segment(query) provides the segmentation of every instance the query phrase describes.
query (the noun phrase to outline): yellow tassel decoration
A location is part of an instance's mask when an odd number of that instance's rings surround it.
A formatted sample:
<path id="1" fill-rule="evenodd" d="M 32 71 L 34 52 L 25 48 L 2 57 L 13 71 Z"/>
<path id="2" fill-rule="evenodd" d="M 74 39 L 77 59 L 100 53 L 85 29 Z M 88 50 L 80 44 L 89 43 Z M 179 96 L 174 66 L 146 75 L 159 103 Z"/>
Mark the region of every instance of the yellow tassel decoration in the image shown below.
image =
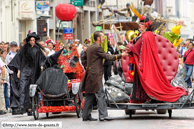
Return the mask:
<path id="1" fill-rule="evenodd" d="M 140 19 L 142 18 L 142 16 L 138 11 L 135 6 L 131 3 L 130 8 L 133 13 Z"/>

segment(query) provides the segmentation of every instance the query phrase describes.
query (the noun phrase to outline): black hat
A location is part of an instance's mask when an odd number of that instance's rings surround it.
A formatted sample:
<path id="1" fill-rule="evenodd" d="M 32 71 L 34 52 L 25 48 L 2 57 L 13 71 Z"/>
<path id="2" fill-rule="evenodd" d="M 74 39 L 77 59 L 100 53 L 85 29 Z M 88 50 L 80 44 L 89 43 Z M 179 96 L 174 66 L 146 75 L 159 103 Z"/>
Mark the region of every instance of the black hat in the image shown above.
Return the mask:
<path id="1" fill-rule="evenodd" d="M 36 41 L 40 40 L 40 37 L 34 32 L 30 33 L 29 33 L 26 38 L 26 42 L 29 42 L 30 38 L 33 37 L 34 37 Z"/>
<path id="2" fill-rule="evenodd" d="M 61 50 L 60 50 L 48 57 L 47 58 L 44 63 L 44 69 L 48 68 L 49 67 L 53 67 L 56 63 L 57 65 L 58 58 L 63 50 L 62 48 Z"/>
<path id="3" fill-rule="evenodd" d="M 63 47 L 62 49 L 51 55 L 50 57 L 56 64 L 58 60 L 58 58 L 61 54 L 63 50 Z"/>

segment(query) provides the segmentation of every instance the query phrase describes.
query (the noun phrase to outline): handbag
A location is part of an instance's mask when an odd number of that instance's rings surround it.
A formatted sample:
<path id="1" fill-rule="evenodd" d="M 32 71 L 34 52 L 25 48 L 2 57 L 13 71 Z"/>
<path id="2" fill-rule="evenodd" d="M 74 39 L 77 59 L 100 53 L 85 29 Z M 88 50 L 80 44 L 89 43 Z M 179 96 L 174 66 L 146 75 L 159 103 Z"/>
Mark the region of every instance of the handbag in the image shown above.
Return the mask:
<path id="1" fill-rule="evenodd" d="M 186 60 L 186 58 L 191 51 L 183 58 L 183 62 L 187 61 Z"/>

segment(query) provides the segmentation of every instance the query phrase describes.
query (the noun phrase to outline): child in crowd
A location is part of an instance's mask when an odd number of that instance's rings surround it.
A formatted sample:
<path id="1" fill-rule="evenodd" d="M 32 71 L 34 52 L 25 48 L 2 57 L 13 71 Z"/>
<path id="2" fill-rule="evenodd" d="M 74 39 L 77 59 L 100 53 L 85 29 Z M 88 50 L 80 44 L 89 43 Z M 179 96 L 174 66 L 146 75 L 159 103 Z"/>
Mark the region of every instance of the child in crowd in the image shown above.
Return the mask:
<path id="1" fill-rule="evenodd" d="M 8 85 L 7 80 L 8 82 L 7 77 L 8 79 L 8 73 L 6 61 L 7 51 L 5 50 L 0 50 L 1 58 L 2 62 L 3 61 L 5 65 L 5 77 L 3 87 L 4 85 L 4 92 L 5 104 L 6 110 L 9 110 L 10 106 L 9 103 L 9 96 L 11 95 L 8 95 Z"/>
<path id="2" fill-rule="evenodd" d="M 6 77 L 5 76 L 5 66 L 4 68 L 5 65 L 1 59 L 0 60 L 0 72 L 1 76 L 0 77 L 1 77 L 0 88 L 0 115 L 6 114 L 7 112 L 6 107 L 5 109 L 5 105 L 4 90 L 3 85 Z"/>

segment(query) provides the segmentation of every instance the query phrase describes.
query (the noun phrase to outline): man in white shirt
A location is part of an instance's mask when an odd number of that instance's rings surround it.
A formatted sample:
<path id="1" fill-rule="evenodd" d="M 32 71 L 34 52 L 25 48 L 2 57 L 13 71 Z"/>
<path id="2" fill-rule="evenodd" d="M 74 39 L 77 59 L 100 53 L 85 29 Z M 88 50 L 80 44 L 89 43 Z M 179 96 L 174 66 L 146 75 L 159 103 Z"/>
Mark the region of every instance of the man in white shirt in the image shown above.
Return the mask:
<path id="1" fill-rule="evenodd" d="M 82 51 L 82 46 L 83 48 L 82 44 L 78 43 L 81 41 L 79 39 L 75 39 L 75 45 L 77 46 L 77 50 L 79 54 L 80 55 Z"/>
<path id="2" fill-rule="evenodd" d="M 49 52 L 48 56 L 49 56 L 55 53 L 55 51 L 53 49 L 53 43 L 52 42 L 48 42 L 47 47 L 49 49 L 47 49 Z"/>

